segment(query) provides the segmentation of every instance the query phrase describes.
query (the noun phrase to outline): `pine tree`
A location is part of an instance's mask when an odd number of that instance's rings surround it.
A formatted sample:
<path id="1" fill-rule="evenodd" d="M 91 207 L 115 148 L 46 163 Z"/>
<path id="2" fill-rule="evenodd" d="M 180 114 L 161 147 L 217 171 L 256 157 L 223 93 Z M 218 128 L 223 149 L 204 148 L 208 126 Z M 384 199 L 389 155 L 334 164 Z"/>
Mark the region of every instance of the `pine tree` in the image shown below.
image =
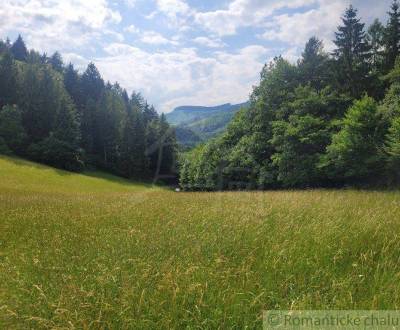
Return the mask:
<path id="1" fill-rule="evenodd" d="M 396 59 L 399 54 L 400 48 L 400 13 L 398 1 L 394 0 L 392 4 L 390 12 L 388 13 L 389 17 L 389 20 L 385 30 L 385 36 L 384 40 L 385 48 L 385 66 L 386 72 L 389 72 L 394 66 Z"/>
<path id="2" fill-rule="evenodd" d="M 350 6 L 346 11 L 342 20 L 344 25 L 338 27 L 338 32 L 335 33 L 336 37 L 334 42 L 337 47 L 334 52 L 333 55 L 337 62 L 338 68 L 336 76 L 337 89 L 350 95 L 355 98 L 359 98 L 368 88 L 369 84 L 369 73 L 370 47 L 366 41 L 366 35 L 364 31 L 365 24 L 361 23 L 359 18 L 357 18 L 357 10 Z"/>
<path id="3" fill-rule="evenodd" d="M 13 44 L 11 48 L 11 51 L 15 59 L 21 61 L 26 61 L 28 56 L 28 51 L 26 47 L 25 43 L 22 38 L 20 34 L 17 39 Z"/>
<path id="4" fill-rule="evenodd" d="M 310 84 L 314 89 L 320 90 L 325 87 L 327 78 L 326 74 L 327 68 L 326 66 L 328 58 L 327 55 L 323 51 L 323 42 L 315 37 L 311 37 L 307 43 L 301 59 L 299 62 L 299 69 L 301 77 L 303 84 Z"/>
<path id="5" fill-rule="evenodd" d="M 49 59 L 49 63 L 52 67 L 55 70 L 61 73 L 63 72 L 64 68 L 64 66 L 61 54 L 59 52 L 55 52 Z"/>
<path id="6" fill-rule="evenodd" d="M 147 102 L 146 102 L 144 106 L 143 113 L 144 120 L 144 124 L 147 126 L 149 123 L 159 117 L 156 111 L 153 106 L 149 106 Z"/>
<path id="7" fill-rule="evenodd" d="M 383 64 L 384 56 L 384 51 L 383 53 L 384 48 L 385 28 L 379 20 L 380 19 L 376 19 L 369 28 L 366 38 L 371 48 L 371 62 L 373 69 L 377 72 L 381 70 Z"/>
<path id="8" fill-rule="evenodd" d="M 94 64 L 90 63 L 81 78 L 81 86 L 82 92 L 86 100 L 90 98 L 97 103 L 100 99 L 105 87 L 104 82 L 98 70 Z"/>
<path id="9" fill-rule="evenodd" d="M 175 157 L 177 146 L 175 131 L 168 123 L 164 114 L 162 114 L 160 118 L 160 135 L 159 166 L 160 174 L 166 175 L 173 174 L 175 171 L 176 160 Z"/>
<path id="10" fill-rule="evenodd" d="M 128 112 L 123 130 L 121 147 L 120 168 L 121 174 L 127 178 L 140 177 L 144 174 L 147 166 L 147 162 L 145 154 L 145 131 L 139 110 L 135 108 Z"/>
<path id="11" fill-rule="evenodd" d="M 8 104 L 12 104 L 16 103 L 17 95 L 16 96 L 17 86 L 17 78 L 16 80 L 17 73 L 15 65 L 11 55 L 7 50 L 0 58 L 0 110 L 4 106 Z"/>
<path id="12" fill-rule="evenodd" d="M 78 107 L 82 105 L 82 96 L 80 82 L 80 78 L 78 72 L 74 67 L 72 63 L 68 64 L 65 70 L 64 77 L 64 84 L 67 91 L 71 97 L 74 103 L 78 108 L 78 113 L 81 109 Z"/>

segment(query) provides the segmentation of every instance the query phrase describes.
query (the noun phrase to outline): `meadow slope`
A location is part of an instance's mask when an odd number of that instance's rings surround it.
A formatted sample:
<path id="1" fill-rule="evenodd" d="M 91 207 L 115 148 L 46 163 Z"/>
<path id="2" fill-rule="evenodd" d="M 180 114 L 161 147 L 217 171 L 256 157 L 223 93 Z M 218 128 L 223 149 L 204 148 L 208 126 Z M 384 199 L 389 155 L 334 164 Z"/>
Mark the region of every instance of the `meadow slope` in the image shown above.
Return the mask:
<path id="1" fill-rule="evenodd" d="M 16 159 L 0 157 L 0 328 L 103 328 L 118 329 L 217 328 L 260 328 L 262 309 L 400 309 L 400 192 L 337 191 L 303 191 L 220 193 L 177 193 L 95 173 L 88 175 L 72 174 Z"/>

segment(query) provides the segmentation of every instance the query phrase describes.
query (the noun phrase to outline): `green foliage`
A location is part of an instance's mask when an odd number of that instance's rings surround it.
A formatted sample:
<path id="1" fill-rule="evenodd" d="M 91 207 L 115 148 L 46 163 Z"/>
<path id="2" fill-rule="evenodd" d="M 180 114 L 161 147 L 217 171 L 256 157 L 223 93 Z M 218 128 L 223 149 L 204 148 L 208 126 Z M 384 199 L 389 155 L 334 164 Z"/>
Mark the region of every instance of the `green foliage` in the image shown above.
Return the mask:
<path id="1" fill-rule="evenodd" d="M 122 143 L 121 147 L 120 168 L 122 175 L 128 178 L 134 177 L 135 175 L 139 177 L 145 173 L 145 169 L 147 165 L 145 154 L 146 145 L 142 142 L 145 141 L 145 128 L 140 116 L 138 108 L 136 108 L 128 113 L 128 117 L 125 123 L 125 127 L 123 129 Z"/>
<path id="2" fill-rule="evenodd" d="M 53 166 L 58 168 L 76 172 L 82 171 L 84 164 L 82 161 L 81 155 L 78 150 L 69 143 L 65 141 L 60 140 L 53 134 L 38 143 L 31 144 L 27 151 L 27 155 L 32 159 L 36 161 Z"/>
<path id="3" fill-rule="evenodd" d="M 323 177 L 317 165 L 321 156 L 324 152 L 326 147 L 329 143 L 331 130 L 329 118 L 331 120 L 334 114 L 330 113 L 330 96 L 323 93 L 318 93 L 309 88 L 304 88 L 300 87 L 296 92 L 296 99 L 289 106 L 291 114 L 287 121 L 277 121 L 273 123 L 274 129 L 274 134 L 271 142 L 276 151 L 272 157 L 273 165 L 277 168 L 278 180 L 285 187 L 294 187 L 315 186 L 323 182 Z"/>
<path id="4" fill-rule="evenodd" d="M 23 41 L 20 36 L 11 48 L 8 42 L 0 44 L 0 110 L 0 127 L 1 152 L 9 154 L 13 152 L 31 159 L 60 168 L 75 171 L 83 170 L 85 166 L 98 168 L 129 177 L 149 178 L 153 176 L 175 174 L 176 144 L 174 131 L 139 94 L 133 92 L 131 97 L 117 84 L 105 84 L 96 66 L 91 62 L 81 76 L 70 63 L 65 68 L 60 54 L 56 51 L 50 58 L 33 50 L 25 54 Z"/>
<path id="5" fill-rule="evenodd" d="M 299 62 L 298 68 L 301 82 L 304 86 L 308 84 L 312 87 L 317 90 L 323 89 L 326 85 L 328 77 L 328 56 L 323 50 L 323 44 L 320 40 L 313 36 L 306 44 L 305 49 Z"/>
<path id="6" fill-rule="evenodd" d="M 383 160 L 380 149 L 383 145 L 384 139 L 384 132 L 380 126 L 380 120 L 377 103 L 371 97 L 364 97 L 361 101 L 356 101 L 346 114 L 342 122 L 342 129 L 332 137 L 332 143 L 327 149 L 327 154 L 324 158 L 322 165 L 326 168 L 328 176 L 337 180 L 350 180 L 350 182 L 355 182 L 362 180 L 372 181 L 378 178 L 383 168 Z"/>
<path id="7" fill-rule="evenodd" d="M 387 136 L 387 140 L 386 145 L 387 143 L 386 151 L 388 155 L 388 160 L 390 169 L 396 174 L 396 180 L 400 179 L 400 116 L 393 120 L 391 127 L 389 128 L 389 132 Z"/>
<path id="8" fill-rule="evenodd" d="M 0 55 L 0 110 L 4 106 L 8 104 L 15 104 L 17 99 L 17 69 L 14 62 L 12 56 L 8 50 L 2 55 Z"/>
<path id="9" fill-rule="evenodd" d="M 377 19 L 373 23 L 368 29 L 366 37 L 367 41 L 371 48 L 371 62 L 373 69 L 377 72 L 381 71 L 384 63 L 384 47 L 385 29 L 382 23 Z"/>
<path id="10" fill-rule="evenodd" d="M 26 47 L 25 43 L 22 38 L 20 34 L 13 44 L 10 49 L 15 59 L 19 61 L 26 61 L 28 57 L 28 51 Z"/>
<path id="11" fill-rule="evenodd" d="M 59 52 L 55 52 L 49 59 L 48 63 L 51 65 L 53 69 L 61 73 L 63 72 L 64 68 L 64 66 L 61 54 Z"/>
<path id="12" fill-rule="evenodd" d="M 385 66 L 386 72 L 390 71 L 393 67 L 395 63 L 396 59 L 399 55 L 400 47 L 400 14 L 399 5 L 397 1 L 398 0 L 394 0 L 392 4 L 391 9 L 389 13 L 389 20 L 385 30 L 384 45 L 385 43 Z"/>
<path id="13" fill-rule="evenodd" d="M 357 16 L 357 10 L 351 6 L 346 11 L 334 41 L 336 48 L 331 56 L 324 52 L 322 42 L 314 36 L 308 41 L 297 65 L 291 64 L 280 56 L 262 68 L 260 84 L 254 88 L 248 109 L 237 114 L 221 136 L 186 155 L 181 162 L 181 184 L 185 189 L 206 190 L 233 189 L 246 189 L 326 187 L 334 185 L 380 185 L 394 183 L 397 176 L 397 120 L 400 116 L 400 59 L 385 68 L 390 51 L 398 57 L 397 21 L 398 9 L 396 0 L 392 6 L 389 22 L 386 28 L 376 19 L 365 34 L 365 26 Z"/>
<path id="14" fill-rule="evenodd" d="M 370 80 L 369 73 L 370 69 L 369 65 L 371 55 L 370 51 L 371 49 L 366 40 L 366 34 L 364 30 L 365 24 L 361 23 L 357 15 L 357 10 L 350 6 L 346 11 L 342 19 L 343 25 L 339 27 L 334 42 L 337 47 L 333 53 L 338 69 L 334 71 L 337 85 L 336 88 L 341 92 L 346 93 L 355 98 L 359 98 L 363 93 L 369 89 Z"/>
<path id="15" fill-rule="evenodd" d="M 21 111 L 15 106 L 4 106 L 0 111 L 0 138 L 2 139 L 3 151 L 7 151 L 8 155 L 10 151 L 11 151 L 17 154 L 22 154 L 23 152 L 27 137 L 24 128 L 22 124 L 22 120 Z M 7 145 L 7 148 L 3 147 Z"/>

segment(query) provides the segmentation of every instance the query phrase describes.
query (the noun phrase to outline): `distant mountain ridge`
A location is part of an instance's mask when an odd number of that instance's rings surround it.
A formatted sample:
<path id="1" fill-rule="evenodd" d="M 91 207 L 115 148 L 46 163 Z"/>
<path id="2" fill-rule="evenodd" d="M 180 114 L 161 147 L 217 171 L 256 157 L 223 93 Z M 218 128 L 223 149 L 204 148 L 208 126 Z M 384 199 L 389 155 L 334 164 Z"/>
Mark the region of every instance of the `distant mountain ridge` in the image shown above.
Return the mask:
<path id="1" fill-rule="evenodd" d="M 242 107 L 248 107 L 248 102 L 237 104 L 233 105 L 229 103 L 212 107 L 200 106 L 181 106 L 176 108 L 170 113 L 166 115 L 167 120 L 170 124 L 175 126 L 178 142 L 185 147 L 192 147 L 202 142 L 214 137 L 224 131 L 233 117 Z"/>

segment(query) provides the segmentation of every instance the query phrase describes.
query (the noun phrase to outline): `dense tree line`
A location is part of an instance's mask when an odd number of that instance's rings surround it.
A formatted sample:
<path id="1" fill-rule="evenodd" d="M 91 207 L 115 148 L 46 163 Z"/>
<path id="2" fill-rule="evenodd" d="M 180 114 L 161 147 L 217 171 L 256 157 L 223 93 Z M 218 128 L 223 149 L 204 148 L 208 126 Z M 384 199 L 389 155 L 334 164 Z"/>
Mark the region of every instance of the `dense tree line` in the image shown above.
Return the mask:
<path id="1" fill-rule="evenodd" d="M 129 97 L 126 90 L 115 84 L 105 83 L 95 65 L 91 62 L 81 75 L 72 64 L 64 65 L 61 55 L 57 52 L 50 57 L 32 50 L 28 51 L 20 35 L 14 43 L 0 40 L 0 153 L 14 154 L 67 170 L 80 171 L 86 167 L 95 167 L 127 177 L 138 177 L 142 178 L 158 175 L 168 175 L 174 172 L 176 153 L 175 133 L 167 123 L 164 115 L 159 116 L 153 107 L 148 105 L 140 94 L 134 93 Z"/>
<path id="2" fill-rule="evenodd" d="M 315 37 L 309 40 L 298 63 L 291 64 L 280 56 L 262 70 L 260 84 L 254 90 L 251 96 L 249 109 L 240 111 L 223 135 L 183 156 L 181 160 L 180 183 L 187 190 L 252 189 L 357 185 L 392 185 L 400 183 L 400 15 L 398 2 L 393 1 L 386 26 L 377 19 L 367 30 L 357 15 L 357 10 L 351 6 L 346 11 L 334 39 L 335 48 L 331 55 L 324 51 L 322 42 Z"/>

